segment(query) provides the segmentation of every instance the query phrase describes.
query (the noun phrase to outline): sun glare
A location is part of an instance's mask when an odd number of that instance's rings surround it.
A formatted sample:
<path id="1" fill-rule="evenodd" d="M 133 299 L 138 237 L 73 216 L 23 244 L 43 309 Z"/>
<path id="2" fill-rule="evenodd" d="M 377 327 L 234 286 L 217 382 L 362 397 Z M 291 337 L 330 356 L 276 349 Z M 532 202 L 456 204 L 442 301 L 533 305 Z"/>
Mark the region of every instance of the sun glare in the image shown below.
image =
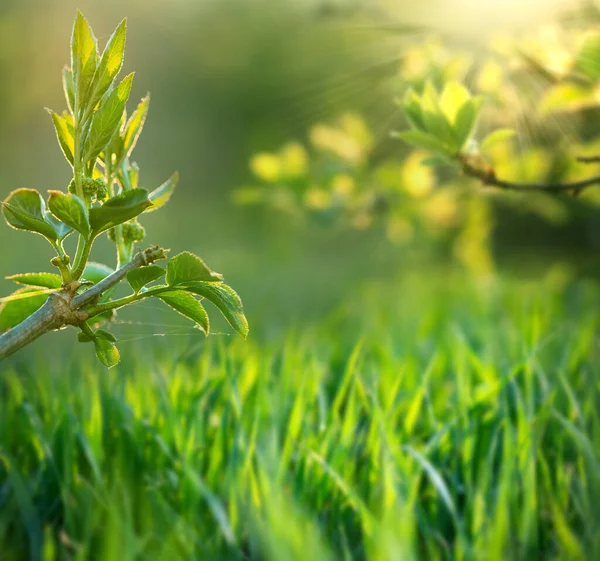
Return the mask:
<path id="1" fill-rule="evenodd" d="M 383 8 L 395 18 L 406 20 L 407 18 L 416 23 L 436 28 L 441 31 L 459 37 L 481 39 L 498 32 L 515 31 L 526 29 L 532 25 L 537 25 L 561 12 L 577 5 L 577 0 L 430 0 L 420 3 L 409 3 L 398 0 L 381 0 Z"/>

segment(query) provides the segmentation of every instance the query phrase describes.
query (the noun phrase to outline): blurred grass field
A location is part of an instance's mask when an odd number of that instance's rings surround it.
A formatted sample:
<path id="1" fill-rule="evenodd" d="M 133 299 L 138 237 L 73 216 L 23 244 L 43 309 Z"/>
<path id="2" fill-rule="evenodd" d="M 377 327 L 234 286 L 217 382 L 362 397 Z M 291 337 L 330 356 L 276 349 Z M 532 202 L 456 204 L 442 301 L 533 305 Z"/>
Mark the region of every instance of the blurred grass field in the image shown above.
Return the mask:
<path id="1" fill-rule="evenodd" d="M 244 341 L 221 337 L 141 345 L 115 369 L 105 373 L 81 358 L 50 364 L 41 354 L 14 363 L 0 378 L 0 557 L 4 561 L 24 559 L 96 559 L 104 561 L 175 559 L 369 559 L 593 560 L 600 557 L 600 408 L 598 324 L 599 287 L 586 281 L 563 282 L 557 275 L 533 282 L 499 277 L 481 285 L 456 272 L 431 275 L 427 281 L 417 272 L 391 288 L 377 284 L 357 293 L 327 318 L 279 336 Z"/>

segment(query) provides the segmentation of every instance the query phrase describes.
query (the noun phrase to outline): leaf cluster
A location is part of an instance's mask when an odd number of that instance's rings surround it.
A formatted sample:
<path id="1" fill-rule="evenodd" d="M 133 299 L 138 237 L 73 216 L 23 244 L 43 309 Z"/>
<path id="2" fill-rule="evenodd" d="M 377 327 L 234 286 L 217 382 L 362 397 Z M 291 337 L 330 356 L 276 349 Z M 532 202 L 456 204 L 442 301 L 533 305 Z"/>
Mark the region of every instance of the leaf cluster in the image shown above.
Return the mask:
<path id="1" fill-rule="evenodd" d="M 90 289 L 115 271 L 112 267 L 96 264 L 89 260 L 94 243 L 104 232 L 116 244 L 117 268 L 124 267 L 133 260 L 135 244 L 144 238 L 145 230 L 137 220 L 142 214 L 160 209 L 170 200 L 179 179 L 176 173 L 153 191 L 139 186 L 139 168 L 131 158 L 147 117 L 150 99 L 147 94 L 129 116 L 126 105 L 130 95 L 134 73 L 118 79 L 124 60 L 127 24 L 124 19 L 110 36 L 103 51 L 99 51 L 96 37 L 84 16 L 78 11 L 72 32 L 70 65 L 64 68 L 62 78 L 67 109 L 62 114 L 49 110 L 59 145 L 73 172 L 73 178 L 65 191 L 50 190 L 46 199 L 35 189 L 23 188 L 12 192 L 2 204 L 2 213 L 9 226 L 41 235 L 50 243 L 57 255 L 50 261 L 60 273 L 29 273 L 7 277 L 25 287 L 3 300 L 0 309 L 0 331 L 13 328 L 43 305 L 50 291 Z M 149 296 L 155 296 L 196 323 L 205 334 L 209 333 L 209 319 L 200 300 L 206 299 L 214 303 L 236 330 L 246 337 L 248 329 L 239 296 L 224 283 L 222 276 L 211 271 L 200 258 L 189 253 L 183 253 L 169 260 L 166 270 L 154 264 L 128 270 L 127 279 L 134 293 L 127 297 L 111 301 L 114 286 L 98 295 L 84 311 L 90 318 L 81 323 L 79 341 L 94 342 L 97 356 L 105 366 L 113 366 L 119 359 L 114 336 L 105 330 L 92 328 L 114 315 L 116 309 Z M 77 236 L 77 248 L 73 257 L 67 253 L 63 242 L 71 234 Z M 166 275 L 166 285 L 147 286 Z"/>

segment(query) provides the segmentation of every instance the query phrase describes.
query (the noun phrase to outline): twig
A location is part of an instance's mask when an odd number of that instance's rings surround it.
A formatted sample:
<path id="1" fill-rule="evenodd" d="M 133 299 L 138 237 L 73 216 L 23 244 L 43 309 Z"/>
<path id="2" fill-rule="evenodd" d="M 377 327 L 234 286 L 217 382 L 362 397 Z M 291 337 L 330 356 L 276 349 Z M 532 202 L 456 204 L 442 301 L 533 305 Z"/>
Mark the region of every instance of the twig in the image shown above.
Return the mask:
<path id="1" fill-rule="evenodd" d="M 578 157 L 577 160 L 578 162 L 586 164 L 591 164 L 600 163 L 600 156 L 593 156 L 589 157 Z"/>
<path id="2" fill-rule="evenodd" d="M 74 297 L 71 303 L 72 309 L 79 309 L 92 301 L 97 297 L 107 290 L 120 282 L 126 276 L 128 272 L 134 269 L 154 263 L 156 261 L 167 258 L 165 250 L 157 246 L 147 249 L 135 255 L 131 261 L 108 276 L 103 280 L 81 294 Z"/>
<path id="3" fill-rule="evenodd" d="M 81 287 L 81 283 L 75 281 L 65 286 L 61 290 L 51 293 L 43 306 L 19 324 L 0 336 L 0 359 L 7 357 L 46 333 L 70 325 L 78 325 L 87 320 L 91 315 L 81 308 L 91 302 L 100 295 L 120 282 L 131 270 L 151 264 L 156 261 L 166 258 L 166 250 L 156 246 L 140 252 L 128 263 L 86 291 L 75 296 L 75 292 Z"/>
<path id="4" fill-rule="evenodd" d="M 579 181 L 567 183 L 556 183 L 552 184 L 536 183 L 520 183 L 507 181 L 497 178 L 494 169 L 488 166 L 479 166 L 472 164 L 468 159 L 464 158 L 461 161 L 464 173 L 481 181 L 484 185 L 496 187 L 503 189 L 519 191 L 536 191 L 552 193 L 571 192 L 578 193 L 584 189 L 596 185 L 600 185 L 600 176 L 593 177 Z"/>

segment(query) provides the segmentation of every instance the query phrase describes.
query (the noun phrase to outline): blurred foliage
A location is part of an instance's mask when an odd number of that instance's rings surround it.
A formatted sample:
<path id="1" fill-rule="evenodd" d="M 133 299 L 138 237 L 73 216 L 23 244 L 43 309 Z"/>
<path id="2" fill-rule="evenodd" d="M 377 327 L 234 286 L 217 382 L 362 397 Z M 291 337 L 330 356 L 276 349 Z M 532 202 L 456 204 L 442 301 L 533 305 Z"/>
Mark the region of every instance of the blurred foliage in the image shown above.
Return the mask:
<path id="1" fill-rule="evenodd" d="M 582 19 L 566 20 L 520 35 L 495 36 L 476 57 L 470 49 L 461 49 L 436 37 L 420 37 L 404 50 L 394 87 L 413 130 L 397 135 L 420 149 L 410 152 L 392 142 L 377 142 L 367 120 L 351 112 L 331 124 L 316 123 L 308 132 L 308 143 L 290 142 L 275 152 L 257 153 L 249 163 L 256 183 L 237 189 L 233 199 L 240 204 L 263 204 L 295 217 L 361 230 L 380 228 L 392 244 L 414 244 L 417 239 L 423 247 L 447 247 L 456 258 L 476 274 L 493 271 L 494 217 L 501 208 L 503 213 L 528 212 L 555 228 L 568 223 L 583 206 L 596 215 L 600 210 L 600 189 L 582 192 L 576 206 L 567 197 L 541 192 L 524 194 L 483 192 L 479 185 L 449 169 L 467 162 L 484 173 L 492 172 L 507 180 L 546 184 L 561 183 L 592 177 L 596 166 L 577 162 L 577 157 L 597 157 L 600 153 L 600 35 L 590 20 Z M 472 97 L 459 82 L 464 82 L 479 95 Z M 600 21 L 595 13 L 591 21 Z"/>

